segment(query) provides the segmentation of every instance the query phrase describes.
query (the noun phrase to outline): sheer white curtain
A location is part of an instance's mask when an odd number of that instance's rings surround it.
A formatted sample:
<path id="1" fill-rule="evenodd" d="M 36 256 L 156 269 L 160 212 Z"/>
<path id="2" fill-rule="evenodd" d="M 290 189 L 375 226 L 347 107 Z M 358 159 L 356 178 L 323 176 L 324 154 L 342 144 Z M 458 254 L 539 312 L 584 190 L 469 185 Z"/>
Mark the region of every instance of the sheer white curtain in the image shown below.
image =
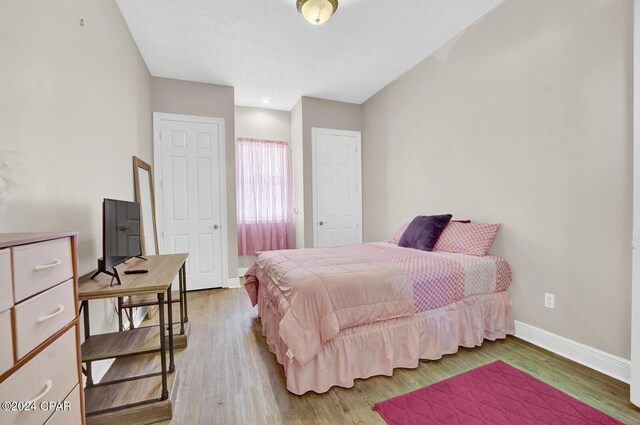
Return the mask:
<path id="1" fill-rule="evenodd" d="M 238 235 L 238 255 L 255 255 L 255 252 L 293 248 L 293 210 L 291 180 L 291 157 L 289 145 L 285 142 L 239 138 L 236 145 L 236 168 Z"/>

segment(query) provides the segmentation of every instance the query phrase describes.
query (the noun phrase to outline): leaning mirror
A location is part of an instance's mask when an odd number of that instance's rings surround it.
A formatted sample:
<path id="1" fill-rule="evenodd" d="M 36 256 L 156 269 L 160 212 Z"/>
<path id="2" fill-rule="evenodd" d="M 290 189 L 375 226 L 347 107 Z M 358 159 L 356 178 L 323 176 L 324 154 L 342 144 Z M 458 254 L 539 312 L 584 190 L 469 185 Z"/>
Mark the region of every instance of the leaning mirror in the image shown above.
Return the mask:
<path id="1" fill-rule="evenodd" d="M 152 172 L 151 166 L 139 158 L 134 156 L 133 158 L 135 197 L 136 202 L 140 203 L 141 217 L 141 246 L 143 255 L 156 255 L 159 253 L 155 212 L 155 201 Z"/>

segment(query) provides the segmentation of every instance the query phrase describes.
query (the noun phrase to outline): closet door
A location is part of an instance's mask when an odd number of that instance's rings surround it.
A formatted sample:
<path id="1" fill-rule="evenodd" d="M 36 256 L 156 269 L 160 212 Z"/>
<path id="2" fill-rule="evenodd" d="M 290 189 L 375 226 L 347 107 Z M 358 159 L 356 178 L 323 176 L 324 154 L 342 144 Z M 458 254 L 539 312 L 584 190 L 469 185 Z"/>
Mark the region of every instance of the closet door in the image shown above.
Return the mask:
<path id="1" fill-rule="evenodd" d="M 189 252 L 189 258 L 187 262 L 187 290 L 195 290 L 222 287 L 225 281 L 223 266 L 226 262 L 226 231 L 223 227 L 225 206 L 224 163 L 224 120 L 157 114 L 161 116 L 157 121 L 160 141 L 160 180 L 162 219 L 161 237 L 163 241 L 164 253 Z"/>
<path id="2" fill-rule="evenodd" d="M 362 201 L 361 178 L 361 132 L 312 128 L 312 165 L 313 185 L 314 247 L 330 247 L 350 245 L 362 243 Z"/>

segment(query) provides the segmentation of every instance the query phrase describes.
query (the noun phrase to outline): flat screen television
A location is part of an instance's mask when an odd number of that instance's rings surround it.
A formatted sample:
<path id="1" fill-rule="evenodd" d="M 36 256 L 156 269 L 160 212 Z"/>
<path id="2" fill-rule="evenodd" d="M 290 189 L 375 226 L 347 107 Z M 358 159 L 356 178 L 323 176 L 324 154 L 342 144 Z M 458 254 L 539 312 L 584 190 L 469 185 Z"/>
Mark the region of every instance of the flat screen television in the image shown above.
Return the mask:
<path id="1" fill-rule="evenodd" d="M 103 256 L 98 262 L 98 273 L 102 272 L 115 277 L 120 284 L 120 280 L 115 267 L 133 257 L 137 257 L 141 256 L 141 234 L 140 207 L 139 203 L 119 200 L 108 199 L 104 199 L 103 204 Z"/>

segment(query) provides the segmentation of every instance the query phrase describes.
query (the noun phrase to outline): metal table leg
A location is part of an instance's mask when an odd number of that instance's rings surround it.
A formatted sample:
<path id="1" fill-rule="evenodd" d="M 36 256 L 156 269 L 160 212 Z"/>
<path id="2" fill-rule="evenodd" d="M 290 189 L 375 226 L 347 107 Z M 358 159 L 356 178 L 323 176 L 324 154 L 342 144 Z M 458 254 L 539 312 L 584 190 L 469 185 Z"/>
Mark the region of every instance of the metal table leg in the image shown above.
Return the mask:
<path id="1" fill-rule="evenodd" d="M 84 332 L 85 342 L 90 336 L 90 331 L 89 308 L 89 300 L 84 300 L 86 301 L 82 301 L 83 307 L 84 328 Z M 93 387 L 92 366 L 92 362 L 88 361 L 86 364 L 86 378 L 87 376 L 86 385 L 88 387 Z"/>
<path id="2" fill-rule="evenodd" d="M 183 283 L 184 301 L 184 321 L 188 323 L 188 311 L 187 292 L 187 288 L 186 267 L 186 262 L 182 265 L 181 270 Z"/>
<path id="3" fill-rule="evenodd" d="M 180 318 L 180 335 L 184 335 L 185 333 L 184 325 L 185 321 L 185 309 L 186 295 L 183 289 L 183 284 L 184 286 L 182 271 L 181 273 L 182 267 L 178 274 L 179 276 L 179 296 Z"/>
<path id="4" fill-rule="evenodd" d="M 119 331 L 124 331 L 123 322 L 123 310 L 122 306 L 124 298 L 122 297 L 118 297 L 117 300 L 117 307 L 118 317 Z"/>
<path id="5" fill-rule="evenodd" d="M 175 372 L 174 353 L 173 317 L 172 298 L 172 289 L 170 284 L 167 290 L 167 297 L 168 327 L 169 349 L 169 359 L 170 357 L 169 366 L 169 372 Z"/>
<path id="6" fill-rule="evenodd" d="M 166 349 L 165 334 L 165 326 L 166 326 L 164 314 L 164 293 L 157 293 L 158 304 L 159 310 L 159 331 L 161 354 L 161 365 L 162 387 L 161 400 L 165 400 L 169 398 L 167 379 Z"/>

